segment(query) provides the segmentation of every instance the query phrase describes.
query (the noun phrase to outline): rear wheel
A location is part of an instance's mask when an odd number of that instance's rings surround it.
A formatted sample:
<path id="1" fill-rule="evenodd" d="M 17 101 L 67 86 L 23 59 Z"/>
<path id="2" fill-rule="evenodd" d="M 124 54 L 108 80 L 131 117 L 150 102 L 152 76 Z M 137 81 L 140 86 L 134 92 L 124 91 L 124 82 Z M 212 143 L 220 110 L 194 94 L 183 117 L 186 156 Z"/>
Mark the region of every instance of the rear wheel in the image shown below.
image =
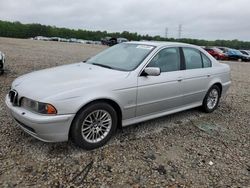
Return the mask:
<path id="1" fill-rule="evenodd" d="M 89 150 L 97 148 L 103 146 L 111 137 L 115 131 L 117 127 L 117 114 L 113 107 L 110 105 L 106 103 L 94 103 L 81 110 L 76 116 L 73 122 L 70 133 L 70 136 L 74 143 L 79 146 L 85 149 Z"/>
<path id="2" fill-rule="evenodd" d="M 204 112 L 209 113 L 213 112 L 218 106 L 220 99 L 221 92 L 220 88 L 216 85 L 213 85 L 208 91 L 203 101 L 203 103 L 202 107 Z"/>

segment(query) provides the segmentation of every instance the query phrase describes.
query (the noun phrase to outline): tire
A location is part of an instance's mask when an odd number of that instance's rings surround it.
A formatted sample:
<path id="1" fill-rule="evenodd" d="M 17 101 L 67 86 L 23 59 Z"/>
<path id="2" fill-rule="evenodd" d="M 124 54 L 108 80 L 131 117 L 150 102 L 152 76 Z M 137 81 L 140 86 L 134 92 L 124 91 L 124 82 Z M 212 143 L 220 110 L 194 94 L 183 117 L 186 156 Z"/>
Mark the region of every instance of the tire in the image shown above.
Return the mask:
<path id="1" fill-rule="evenodd" d="M 221 95 L 221 91 L 219 87 L 217 85 L 213 85 L 208 91 L 203 101 L 202 110 L 207 113 L 210 113 L 214 111 L 218 106 L 220 99 Z"/>
<path id="2" fill-rule="evenodd" d="M 71 140 L 77 145 L 82 148 L 87 150 L 91 150 L 102 146 L 107 143 L 115 132 L 117 128 L 118 121 L 117 114 L 113 107 L 107 103 L 101 102 L 93 103 L 87 106 L 78 112 L 71 126 L 70 135 Z"/>

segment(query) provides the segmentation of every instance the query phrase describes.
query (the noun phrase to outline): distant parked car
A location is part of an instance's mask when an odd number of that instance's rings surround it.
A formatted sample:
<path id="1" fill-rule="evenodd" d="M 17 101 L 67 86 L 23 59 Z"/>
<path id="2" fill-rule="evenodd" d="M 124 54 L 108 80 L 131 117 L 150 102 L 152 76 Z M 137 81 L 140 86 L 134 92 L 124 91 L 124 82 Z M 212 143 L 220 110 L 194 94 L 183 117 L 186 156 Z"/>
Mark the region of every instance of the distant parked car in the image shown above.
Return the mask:
<path id="1" fill-rule="evenodd" d="M 228 55 L 228 59 L 230 60 L 245 61 L 245 62 L 250 61 L 250 59 L 249 55 L 246 55 L 242 53 L 238 50 L 233 49 L 229 49 L 231 50 L 228 50 L 227 55 Z"/>
<path id="2" fill-rule="evenodd" d="M 105 45 L 112 46 L 117 44 L 117 38 L 111 37 L 107 37 L 103 39 L 101 39 L 102 44 Z"/>
<path id="3" fill-rule="evenodd" d="M 118 43 L 128 42 L 128 39 L 124 38 L 117 38 L 117 43 L 120 44 Z"/>
<path id="4" fill-rule="evenodd" d="M 60 38 L 60 42 L 69 42 L 69 39 L 64 38 Z"/>
<path id="5" fill-rule="evenodd" d="M 48 41 L 52 40 L 48 37 L 41 36 L 37 36 L 32 39 L 37 40 Z"/>
<path id="6" fill-rule="evenodd" d="M 119 44 L 107 49 L 83 63 L 82 62 L 43 70 L 27 74 L 16 79 L 12 84 L 11 89 L 5 100 L 11 114 L 20 125 L 22 129 L 31 135 L 43 141 L 53 142 L 66 141 L 71 138 L 74 143 L 86 149 L 92 149 L 103 146 L 111 137 L 119 126 L 126 126 L 200 106 L 208 113 L 213 112 L 218 106 L 220 99 L 226 92 L 231 84 L 230 77 L 230 67 L 225 64 L 219 63 L 204 50 L 197 46 L 180 43 L 154 42 L 130 42 Z"/>
<path id="7" fill-rule="evenodd" d="M 239 50 L 241 53 L 250 57 L 250 51 L 244 50 Z"/>
<path id="8" fill-rule="evenodd" d="M 5 56 L 0 50 L 0 74 L 3 74 L 4 72 L 4 66 L 5 60 Z"/>
<path id="9" fill-rule="evenodd" d="M 69 42 L 73 43 L 77 43 L 77 39 L 75 38 L 71 38 L 70 37 Z"/>
<path id="10" fill-rule="evenodd" d="M 101 43 L 104 45 L 108 45 L 108 41 L 112 38 L 110 37 L 106 37 L 101 39 Z"/>
<path id="11" fill-rule="evenodd" d="M 99 45 L 103 44 L 100 42 L 102 41 L 92 41 L 93 43 L 91 44 Z"/>
<path id="12" fill-rule="evenodd" d="M 90 40 L 88 40 L 87 39 L 86 44 L 94 44 L 94 41 Z"/>
<path id="13" fill-rule="evenodd" d="M 228 55 L 218 48 L 214 47 L 205 47 L 204 49 L 211 55 L 216 59 L 219 60 L 226 60 L 228 59 Z"/>
<path id="14" fill-rule="evenodd" d="M 77 43 L 84 44 L 88 43 L 87 42 L 86 40 L 78 39 L 77 38 Z"/>
<path id="15" fill-rule="evenodd" d="M 59 42 L 60 41 L 60 37 L 51 37 L 50 39 L 51 41 L 55 41 Z"/>

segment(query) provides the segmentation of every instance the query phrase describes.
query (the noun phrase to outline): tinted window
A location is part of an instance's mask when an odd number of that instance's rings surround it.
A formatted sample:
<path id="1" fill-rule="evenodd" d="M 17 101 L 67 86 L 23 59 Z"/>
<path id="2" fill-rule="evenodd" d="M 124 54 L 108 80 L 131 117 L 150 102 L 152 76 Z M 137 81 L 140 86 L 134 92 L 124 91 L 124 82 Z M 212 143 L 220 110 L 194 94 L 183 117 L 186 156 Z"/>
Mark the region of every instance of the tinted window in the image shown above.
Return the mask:
<path id="1" fill-rule="evenodd" d="M 185 59 L 186 65 L 186 69 L 195 69 L 202 68 L 202 61 L 200 51 L 192 48 L 183 48 L 183 51 Z"/>
<path id="2" fill-rule="evenodd" d="M 211 67 L 211 63 L 212 65 L 211 61 L 205 54 L 201 53 L 202 54 L 203 66 L 204 68 Z"/>
<path id="3" fill-rule="evenodd" d="M 168 48 L 161 50 L 152 60 L 148 65 L 148 67 L 159 67 L 161 70 L 161 72 L 167 72 L 180 70 L 180 57 L 179 48 Z"/>

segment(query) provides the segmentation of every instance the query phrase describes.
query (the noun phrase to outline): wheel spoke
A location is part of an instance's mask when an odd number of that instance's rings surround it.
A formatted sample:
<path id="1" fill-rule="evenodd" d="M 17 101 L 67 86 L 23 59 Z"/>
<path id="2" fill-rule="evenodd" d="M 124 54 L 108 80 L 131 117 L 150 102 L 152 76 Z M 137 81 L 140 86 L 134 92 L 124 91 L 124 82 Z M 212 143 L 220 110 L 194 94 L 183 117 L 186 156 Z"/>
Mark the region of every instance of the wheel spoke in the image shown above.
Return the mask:
<path id="1" fill-rule="evenodd" d="M 109 120 L 107 120 L 104 122 L 102 122 L 102 125 L 109 125 L 111 122 L 110 118 Z"/>
<path id="2" fill-rule="evenodd" d="M 103 126 L 99 129 L 104 132 L 105 132 L 107 128 Z"/>
<path id="3" fill-rule="evenodd" d="M 95 135 L 96 135 L 95 131 L 93 131 L 93 135 L 92 140 L 95 141 Z"/>
<path id="4" fill-rule="evenodd" d="M 99 115 L 99 111 L 96 111 L 95 115 L 95 119 L 98 120 Z"/>
<path id="5" fill-rule="evenodd" d="M 110 117 L 108 115 L 107 113 L 104 113 L 100 119 L 101 120 L 105 120 Z"/>
<path id="6" fill-rule="evenodd" d="M 102 123 L 108 122 L 112 119 L 105 119 L 107 120 L 103 120 Z"/>
<path id="7" fill-rule="evenodd" d="M 85 123 L 89 123 L 92 124 L 94 122 L 90 120 L 88 120 L 86 118 Z"/>
<path id="8" fill-rule="evenodd" d="M 101 136 L 98 130 L 97 132 L 97 138 L 101 138 Z"/>
<path id="9" fill-rule="evenodd" d="M 91 129 L 86 136 L 86 138 L 90 138 L 89 137 L 91 134 L 92 133 L 92 129 Z"/>
<path id="10" fill-rule="evenodd" d="M 87 131 L 88 129 L 88 132 L 91 128 L 91 126 L 89 126 L 87 127 L 82 129 L 83 132 Z"/>
<path id="11" fill-rule="evenodd" d="M 94 129 L 91 134 L 90 139 L 94 140 L 94 136 L 95 134 Z"/>

